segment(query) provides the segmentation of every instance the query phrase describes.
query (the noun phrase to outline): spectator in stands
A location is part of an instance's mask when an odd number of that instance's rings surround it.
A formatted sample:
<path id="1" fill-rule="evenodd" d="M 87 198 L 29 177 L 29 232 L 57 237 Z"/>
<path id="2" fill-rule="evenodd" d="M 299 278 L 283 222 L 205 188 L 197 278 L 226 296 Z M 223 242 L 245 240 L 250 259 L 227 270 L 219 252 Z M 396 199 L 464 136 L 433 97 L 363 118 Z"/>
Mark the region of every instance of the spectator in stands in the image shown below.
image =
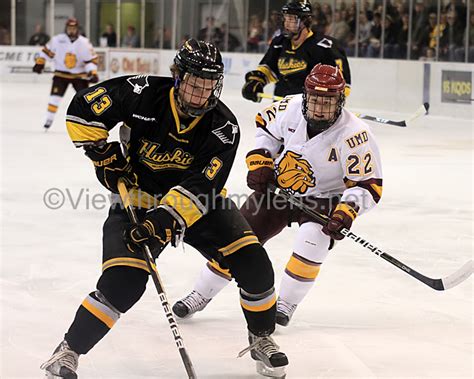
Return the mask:
<path id="1" fill-rule="evenodd" d="M 101 37 L 105 39 L 106 43 L 105 42 L 105 47 L 116 47 L 117 45 L 117 37 L 116 33 L 112 24 L 108 24 L 107 23 L 105 32 L 103 33 Z M 101 45 L 102 47 L 102 42 Z"/>
<path id="2" fill-rule="evenodd" d="M 409 15 L 405 13 L 405 14 L 402 15 L 401 20 L 401 26 L 397 34 L 397 41 L 399 48 L 399 54 L 398 58 L 405 59 L 406 59 L 407 53 L 408 34 L 409 24 Z"/>
<path id="3" fill-rule="evenodd" d="M 226 23 L 221 24 L 221 32 L 223 36 L 222 46 L 218 46 L 221 51 L 227 51 L 232 52 L 241 51 L 243 50 L 240 42 L 238 38 L 233 34 L 229 32 L 228 33 L 228 28 Z"/>
<path id="4" fill-rule="evenodd" d="M 136 29 L 133 25 L 129 25 L 127 29 L 127 31 L 126 35 L 123 39 L 122 43 L 122 47 L 134 48 L 138 48 L 140 45 L 139 38 L 137 34 L 136 33 Z"/>
<path id="5" fill-rule="evenodd" d="M 248 33 L 247 46 L 247 52 L 260 52 L 260 43 L 264 40 L 263 27 L 261 19 L 258 15 L 255 14 L 250 16 Z"/>
<path id="6" fill-rule="evenodd" d="M 154 38 L 153 47 L 157 48 L 170 49 L 171 49 L 171 29 L 167 27 L 166 27 L 161 28 L 163 29 L 159 28 L 156 29 Z M 186 34 L 181 40 L 180 45 L 190 37 Z M 161 48 L 161 40 L 163 37 L 163 45 Z"/>
<path id="7" fill-rule="evenodd" d="M 50 36 L 43 31 L 43 25 L 39 23 L 35 25 L 35 30 L 34 34 L 30 37 L 29 42 L 28 44 L 33 46 L 40 45 L 38 46 L 43 46 L 49 41 L 50 37 Z"/>
<path id="8" fill-rule="evenodd" d="M 358 57 L 367 57 L 367 49 L 369 44 L 370 34 L 372 24 L 368 20 L 366 12 L 360 12 L 359 17 L 359 36 Z M 355 46 L 357 42 L 354 34 L 353 40 L 349 41 L 348 46 L 346 50 L 348 56 L 355 56 Z"/>
<path id="9" fill-rule="evenodd" d="M 439 42 L 439 46 L 440 52 L 439 56 L 440 60 L 444 60 L 455 61 L 455 50 L 462 47 L 463 39 L 463 32 L 464 28 L 462 24 L 458 19 L 455 11 L 450 11 L 447 17 L 447 23 Z"/>
<path id="10" fill-rule="evenodd" d="M 426 30 L 428 23 L 428 16 L 424 5 L 423 0 L 417 0 L 415 5 L 413 14 L 412 19 L 412 50 L 411 54 L 413 59 L 418 59 L 422 54 L 423 43 L 423 39 L 426 39 Z M 436 23 L 436 14 L 435 12 L 434 17 Z"/>
<path id="11" fill-rule="evenodd" d="M 436 48 L 438 36 L 439 36 L 440 40 L 443 36 L 443 34 L 447 24 L 447 14 L 445 13 L 441 13 L 440 18 L 440 23 L 438 24 L 435 23 L 435 26 L 431 32 L 428 46 L 431 48 Z"/>
<path id="12" fill-rule="evenodd" d="M 218 46 L 221 46 L 223 40 L 223 36 L 222 32 L 219 28 L 215 27 L 215 18 L 211 16 L 206 18 L 206 26 L 202 29 L 199 30 L 197 39 L 199 40 L 211 42 Z"/>
<path id="13" fill-rule="evenodd" d="M 399 58 L 400 54 L 400 48 L 398 44 L 398 34 L 392 19 L 391 15 L 386 15 L 384 26 L 385 31 L 384 38 L 384 58 L 391 59 L 395 59 Z"/>
<path id="14" fill-rule="evenodd" d="M 379 56 L 381 44 L 382 25 L 381 24 L 381 13 L 375 13 L 374 15 L 373 22 L 371 27 L 370 34 L 369 43 L 367 51 L 367 57 L 373 58 Z"/>
<path id="15" fill-rule="evenodd" d="M 270 17 L 267 24 L 268 26 L 268 39 L 267 43 L 270 44 L 272 39 L 277 36 L 281 34 L 282 30 L 283 21 L 282 20 L 282 16 L 280 12 L 273 9 L 270 13 Z"/>
<path id="16" fill-rule="evenodd" d="M 11 38 L 9 29 L 2 24 L 0 26 L 0 45 L 11 45 Z"/>
<path id="17" fill-rule="evenodd" d="M 327 19 L 324 13 L 323 13 L 321 5 L 318 3 L 314 3 L 313 8 L 313 22 L 312 29 L 315 34 L 325 34 L 328 23 Z"/>
<path id="18" fill-rule="evenodd" d="M 469 37 L 468 44 L 469 42 L 468 49 L 468 62 L 474 62 L 474 10 L 470 14 L 470 19 L 469 34 L 467 34 L 467 29 L 465 30 L 463 38 L 463 47 L 455 49 L 455 60 L 461 62 L 465 62 L 465 55 L 466 51 L 465 47 L 466 42 L 466 38 Z"/>
<path id="19" fill-rule="evenodd" d="M 419 60 L 424 61 L 435 61 L 436 56 L 435 51 L 435 49 L 431 48 L 427 48 L 425 49 L 424 50 L 424 55 L 420 56 Z"/>
<path id="20" fill-rule="evenodd" d="M 331 23 L 328 28 L 327 33 L 328 35 L 337 39 L 341 44 L 344 48 L 347 44 L 350 31 L 349 25 L 341 16 L 342 11 L 337 10 L 334 12 L 334 16 Z"/>

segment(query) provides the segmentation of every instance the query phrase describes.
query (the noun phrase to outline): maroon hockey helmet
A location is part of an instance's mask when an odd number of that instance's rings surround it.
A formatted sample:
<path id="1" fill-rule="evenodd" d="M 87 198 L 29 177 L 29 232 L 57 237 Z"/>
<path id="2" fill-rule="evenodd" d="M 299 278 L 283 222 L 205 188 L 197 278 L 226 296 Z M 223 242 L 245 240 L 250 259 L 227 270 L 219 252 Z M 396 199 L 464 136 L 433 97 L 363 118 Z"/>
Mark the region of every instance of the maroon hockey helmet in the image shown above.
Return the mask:
<path id="1" fill-rule="evenodd" d="M 65 24 L 65 32 L 71 39 L 75 38 L 74 39 L 78 37 L 79 33 L 79 24 L 78 20 L 74 17 L 69 17 Z M 69 32 L 68 34 L 68 28 L 70 28 L 71 27 L 76 27 L 75 32 Z"/>
<path id="2" fill-rule="evenodd" d="M 68 18 L 68 19 L 65 24 L 66 28 L 68 26 L 74 26 L 79 27 L 79 23 L 77 19 L 75 17 L 72 17 Z"/>
<path id="3" fill-rule="evenodd" d="M 303 110 L 303 114 L 309 125 L 309 126 L 321 131 L 327 129 L 334 124 L 340 115 L 345 102 L 345 96 L 344 92 L 346 84 L 340 69 L 336 66 L 317 64 L 306 78 L 304 83 L 303 100 L 302 106 Z M 318 108 L 317 112 L 314 111 Z"/>

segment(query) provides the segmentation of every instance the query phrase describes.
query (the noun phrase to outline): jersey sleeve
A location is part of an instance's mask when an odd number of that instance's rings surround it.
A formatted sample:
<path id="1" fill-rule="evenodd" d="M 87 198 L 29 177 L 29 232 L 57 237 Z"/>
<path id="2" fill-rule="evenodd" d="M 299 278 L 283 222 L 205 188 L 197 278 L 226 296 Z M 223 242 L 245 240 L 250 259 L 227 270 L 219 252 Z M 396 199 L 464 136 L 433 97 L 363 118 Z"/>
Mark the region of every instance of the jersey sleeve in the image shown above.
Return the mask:
<path id="1" fill-rule="evenodd" d="M 275 102 L 258 113 L 255 120 L 257 129 L 255 138 L 256 140 L 255 149 L 264 149 L 270 152 L 273 158 L 277 158 L 276 157 L 284 143 L 284 134 L 283 121 L 288 104 L 291 99 L 291 95 L 278 102 Z"/>
<path id="2" fill-rule="evenodd" d="M 92 44 L 87 40 L 85 40 L 83 45 L 82 58 L 83 61 L 85 65 L 85 68 L 86 72 L 96 72 L 97 70 L 98 57 L 93 48 Z"/>
<path id="3" fill-rule="evenodd" d="M 190 227 L 213 208 L 216 198 L 223 190 L 234 161 L 240 137 L 238 122 L 234 119 L 223 121 L 221 126 L 212 130 L 200 149 L 191 165 L 187 170 L 185 179 L 178 185 L 172 188 L 161 200 L 161 205 L 177 219 L 183 229 Z"/>
<path id="4" fill-rule="evenodd" d="M 43 63 L 47 60 L 51 60 L 54 58 L 55 54 L 57 41 L 57 37 L 53 37 L 44 46 L 36 59 L 41 59 L 43 60 L 42 64 Z"/>
<path id="5" fill-rule="evenodd" d="M 279 70 L 278 69 L 278 60 L 281 52 L 282 46 L 282 40 L 283 36 L 276 36 L 272 41 L 267 51 L 262 59 L 259 64 L 257 70 L 258 70 L 264 73 L 267 79 L 267 83 L 270 83 L 278 81 Z"/>
<path id="6" fill-rule="evenodd" d="M 372 209 L 380 200 L 382 193 L 382 171 L 380 153 L 376 142 L 371 132 L 367 129 L 355 133 L 344 139 L 341 151 L 341 162 L 342 168 L 345 174 L 344 181 L 346 188 L 340 201 L 353 202 L 359 207 L 358 215 L 360 215 Z"/>
<path id="7" fill-rule="evenodd" d="M 126 86 L 126 77 L 120 77 L 109 80 L 88 88 L 76 93 L 68 108 L 66 118 L 66 126 L 69 135 L 76 147 L 83 147 L 99 145 L 107 140 L 110 130 L 116 125 L 125 120 L 123 116 L 132 105 L 134 100 L 130 95 L 130 91 L 126 90 L 131 86 Z"/>

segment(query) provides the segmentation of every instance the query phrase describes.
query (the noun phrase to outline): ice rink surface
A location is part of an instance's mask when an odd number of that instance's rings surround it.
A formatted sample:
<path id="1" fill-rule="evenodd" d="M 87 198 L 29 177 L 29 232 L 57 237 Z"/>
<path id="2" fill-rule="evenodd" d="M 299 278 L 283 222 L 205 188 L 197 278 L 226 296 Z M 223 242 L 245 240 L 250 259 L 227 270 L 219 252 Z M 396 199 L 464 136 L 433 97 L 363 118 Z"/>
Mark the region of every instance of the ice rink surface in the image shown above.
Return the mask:
<path id="1" fill-rule="evenodd" d="M 101 228 L 107 213 L 106 194 L 96 179 L 90 162 L 70 141 L 65 129 L 64 114 L 73 91 L 69 89 L 51 131 L 44 133 L 43 125 L 50 83 L 2 83 L 0 87 L 1 137 L 1 348 L 0 378 L 42 378 L 39 367 L 61 340 L 83 298 L 94 289 L 101 270 Z M 313 289 L 297 310 L 290 326 L 276 330 L 275 339 L 289 358 L 288 378 L 473 378 L 473 302 L 472 279 L 446 292 L 434 291 L 351 241 L 342 241 L 330 254 Z M 473 123 L 446 118 L 425 116 L 406 129 L 371 123 L 381 149 L 384 175 L 383 197 L 377 208 L 356 220 L 353 229 L 413 268 L 431 277 L 444 277 L 472 258 L 473 236 L 473 144 Z M 144 297 L 88 355 L 81 357 L 78 371 L 81 378 L 184 378 L 185 372 L 151 280 Z M 236 286 L 231 284 L 201 313 L 192 319 L 180 323 L 181 332 L 199 378 L 258 378 L 250 355 L 237 359 L 237 353 L 248 344 Z M 160 256 L 158 267 L 171 303 L 189 292 L 205 260 L 195 251 L 187 246 L 167 250 Z M 230 193 L 247 193 L 244 155 L 253 146 L 254 114 L 265 104 L 254 104 L 244 100 L 238 94 L 224 92 L 223 99 L 237 115 L 243 136 L 237 159 L 227 187 Z M 289 228 L 266 245 L 275 268 L 277 289 L 285 265 L 292 251 L 293 230 Z M 64 205 L 57 210 L 49 209 L 44 202 L 45 193 L 54 187 L 65 196 Z M 408 115 L 371 111 L 379 116 L 401 119 Z"/>

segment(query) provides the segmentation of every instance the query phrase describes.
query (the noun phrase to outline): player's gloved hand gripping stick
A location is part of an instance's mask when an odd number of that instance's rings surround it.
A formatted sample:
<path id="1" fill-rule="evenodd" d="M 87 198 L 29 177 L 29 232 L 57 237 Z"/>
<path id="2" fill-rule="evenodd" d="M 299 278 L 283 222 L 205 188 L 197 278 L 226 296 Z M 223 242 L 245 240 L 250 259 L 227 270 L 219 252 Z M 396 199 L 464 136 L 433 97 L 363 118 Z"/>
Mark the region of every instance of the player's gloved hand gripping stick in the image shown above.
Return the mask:
<path id="1" fill-rule="evenodd" d="M 436 290 L 441 291 L 451 288 L 461 283 L 470 277 L 473 271 L 473 261 L 469 260 L 462 267 L 452 274 L 444 278 L 436 279 L 430 278 L 414 270 L 365 239 L 357 235 L 345 227 L 337 231 L 339 233 L 364 247 L 416 279 Z M 289 203 L 294 205 L 306 214 L 313 218 L 314 221 L 326 227 L 331 218 L 327 216 L 319 213 L 307 207 L 302 200 L 275 186 L 270 184 L 269 188 L 278 195 L 284 197 Z"/>
<path id="2" fill-rule="evenodd" d="M 193 379 L 197 378 L 196 374 L 189 356 L 186 350 L 176 321 L 171 311 L 171 308 L 168 302 L 167 297 L 156 267 L 151 250 L 147 244 L 143 242 L 142 247 L 143 253 L 149 272 L 152 277 L 162 305 L 164 310 L 177 346 L 186 370 L 189 379 Z M 138 219 L 132 205 L 131 206 L 130 198 L 125 179 L 120 178 L 118 182 L 118 189 L 124 207 L 129 217 L 130 221 L 134 224 L 138 224 Z"/>

